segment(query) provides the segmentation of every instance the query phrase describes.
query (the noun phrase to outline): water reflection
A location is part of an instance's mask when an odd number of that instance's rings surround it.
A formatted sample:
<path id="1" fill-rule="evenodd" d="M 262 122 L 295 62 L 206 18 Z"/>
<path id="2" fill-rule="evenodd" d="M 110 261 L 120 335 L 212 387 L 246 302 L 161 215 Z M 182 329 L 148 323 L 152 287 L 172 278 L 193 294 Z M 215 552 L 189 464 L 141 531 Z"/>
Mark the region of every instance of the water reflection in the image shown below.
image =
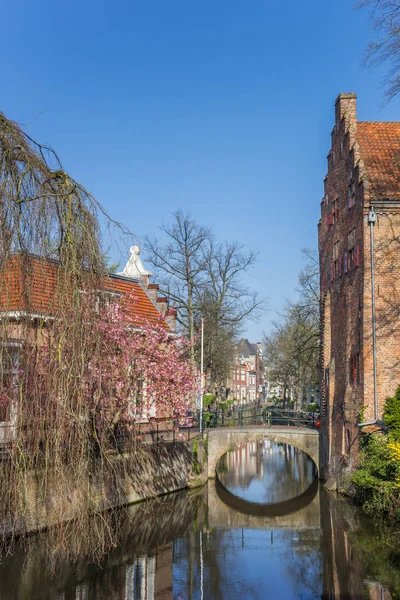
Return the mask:
<path id="1" fill-rule="evenodd" d="M 96 565 L 86 558 L 73 562 L 61 557 L 49 568 L 44 535 L 30 538 L 28 547 L 20 547 L 14 555 L 4 558 L 0 564 L 0 600 L 237 600 L 300 599 L 391 598 L 389 585 L 397 598 L 400 591 L 400 571 L 383 550 L 388 538 L 377 530 L 371 535 L 371 523 L 363 519 L 358 508 L 320 488 L 309 504 L 287 514 L 278 516 L 256 516 L 243 514 L 225 505 L 211 481 L 208 486 L 189 492 L 182 492 L 129 508 L 127 512 L 119 545 Z M 386 587 L 381 584 L 378 575 L 385 579 Z"/>
<path id="2" fill-rule="evenodd" d="M 56 559 L 50 562 L 45 534 L 31 537 L 10 556 L 6 556 L 0 563 L 0 600 L 139 600 L 173 600 L 173 544 L 175 539 L 189 535 L 193 530 L 193 523 L 196 518 L 204 520 L 205 506 L 202 495 L 196 494 L 189 495 L 183 492 L 129 507 L 125 515 L 118 546 L 106 555 L 100 563 L 93 563 L 86 556 L 77 561 L 70 561 L 62 553 L 56 554 Z"/>
<path id="3" fill-rule="evenodd" d="M 261 504 L 274 504 L 284 502 L 302 495 L 311 485 L 316 477 L 316 468 L 312 460 L 303 452 L 292 446 L 267 440 L 241 444 L 223 456 L 216 467 L 219 480 L 228 491 L 246 501 Z"/>

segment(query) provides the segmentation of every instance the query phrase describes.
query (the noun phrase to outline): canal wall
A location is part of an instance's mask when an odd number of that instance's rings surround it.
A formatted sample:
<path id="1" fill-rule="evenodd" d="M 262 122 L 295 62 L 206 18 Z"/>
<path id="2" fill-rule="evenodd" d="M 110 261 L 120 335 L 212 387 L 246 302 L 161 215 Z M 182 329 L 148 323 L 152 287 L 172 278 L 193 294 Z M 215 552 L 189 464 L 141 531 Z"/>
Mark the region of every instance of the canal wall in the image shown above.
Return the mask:
<path id="1" fill-rule="evenodd" d="M 26 473 L 23 493 L 18 504 L 24 508 L 20 512 L 16 509 L 11 520 L 0 522 L 0 530 L 3 535 L 12 534 L 17 536 L 47 528 L 75 518 L 87 510 L 97 513 L 122 506 L 131 504 L 187 488 L 190 481 L 194 479 L 193 466 L 193 443 L 174 443 L 140 448 L 134 456 L 117 455 L 110 457 L 111 469 L 109 464 L 106 476 L 100 465 L 93 464 L 90 469 L 80 480 L 84 485 L 77 486 L 73 474 L 63 473 L 64 478 L 61 486 L 58 472 L 47 473 L 45 490 L 40 470 Z M 110 471 L 113 475 L 110 479 Z"/>

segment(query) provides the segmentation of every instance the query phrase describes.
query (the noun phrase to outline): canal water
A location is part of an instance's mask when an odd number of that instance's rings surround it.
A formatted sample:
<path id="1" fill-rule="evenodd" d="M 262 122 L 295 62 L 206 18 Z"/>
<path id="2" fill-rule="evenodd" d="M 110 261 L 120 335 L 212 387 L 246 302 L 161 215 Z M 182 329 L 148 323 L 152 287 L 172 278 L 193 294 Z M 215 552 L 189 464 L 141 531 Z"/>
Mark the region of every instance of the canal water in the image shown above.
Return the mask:
<path id="1" fill-rule="evenodd" d="M 400 544 L 396 544 L 396 534 L 376 524 L 348 501 L 326 492 L 318 484 L 314 465 L 306 455 L 290 446 L 264 441 L 241 445 L 221 459 L 217 469 L 218 479 L 197 490 L 180 492 L 130 507 L 120 515 L 123 520 L 118 545 L 96 562 L 87 555 L 73 561 L 55 547 L 50 556 L 46 536 L 33 536 L 0 562 L 0 600 L 273 600 L 322 598 L 331 599 L 394 599 L 400 597 Z M 84 536 L 96 546 L 96 535 L 85 532 Z"/>

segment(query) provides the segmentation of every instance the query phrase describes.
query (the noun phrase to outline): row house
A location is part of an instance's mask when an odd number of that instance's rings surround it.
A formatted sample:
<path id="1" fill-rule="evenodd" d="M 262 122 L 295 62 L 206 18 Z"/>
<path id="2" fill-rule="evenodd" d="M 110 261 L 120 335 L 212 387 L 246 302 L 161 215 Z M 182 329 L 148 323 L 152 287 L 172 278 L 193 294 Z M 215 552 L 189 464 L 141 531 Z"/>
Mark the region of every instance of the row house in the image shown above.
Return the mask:
<path id="1" fill-rule="evenodd" d="M 57 261 L 46 259 L 30 254 L 12 254 L 0 271 L 0 318 L 3 324 L 0 364 L 0 390 L 16 390 L 18 386 L 18 379 L 21 367 L 21 352 L 24 344 L 41 344 L 58 311 L 57 300 L 57 286 L 60 266 Z M 146 270 L 140 258 L 140 249 L 134 245 L 130 251 L 130 257 L 123 271 L 118 274 L 108 274 L 97 292 L 99 302 L 120 301 L 124 296 L 126 309 L 138 328 L 147 324 L 161 324 L 172 337 L 176 332 L 176 310 L 168 307 L 167 298 L 159 297 L 159 285 L 150 283 L 151 273 Z M 10 432 L 15 431 L 16 399 L 10 395 L 0 403 L 0 443 L 6 439 L 10 439 Z M 155 414 L 145 415 L 146 420 Z"/>
<path id="2" fill-rule="evenodd" d="M 235 346 L 235 358 L 231 373 L 230 390 L 229 395 L 231 399 L 235 399 L 241 403 L 255 402 L 259 399 L 263 389 L 262 364 L 262 343 L 252 344 L 246 339 L 242 338 Z"/>
<path id="3" fill-rule="evenodd" d="M 394 395 L 400 380 L 400 122 L 361 122 L 357 120 L 356 97 L 355 93 L 341 93 L 336 101 L 332 145 L 328 157 L 328 172 L 324 182 L 324 196 L 321 203 L 321 217 L 318 225 L 321 304 L 321 425 L 323 445 L 322 458 L 325 477 L 338 477 L 343 468 L 351 468 L 357 458 L 360 434 L 363 424 L 373 424 L 382 420 L 385 398 Z"/>

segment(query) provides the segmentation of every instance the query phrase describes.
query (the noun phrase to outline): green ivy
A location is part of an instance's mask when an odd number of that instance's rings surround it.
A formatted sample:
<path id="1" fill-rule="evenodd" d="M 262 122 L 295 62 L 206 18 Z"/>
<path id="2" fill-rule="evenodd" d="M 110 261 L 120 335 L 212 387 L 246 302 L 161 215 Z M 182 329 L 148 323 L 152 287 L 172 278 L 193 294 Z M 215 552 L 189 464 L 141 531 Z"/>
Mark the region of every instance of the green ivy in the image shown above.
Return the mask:
<path id="1" fill-rule="evenodd" d="M 394 520 L 400 521 L 400 489 L 399 485 L 400 475 L 400 463 L 394 459 L 393 451 L 389 445 L 394 441 L 400 441 L 400 386 L 394 397 L 386 399 L 384 411 L 385 423 L 388 429 L 387 435 L 379 434 L 363 435 L 361 441 L 360 464 L 352 476 L 352 481 L 356 486 L 356 497 L 369 513 L 386 513 Z M 360 410 L 359 420 L 363 421 L 364 413 Z"/>
<path id="2" fill-rule="evenodd" d="M 198 442 L 196 439 L 193 444 L 192 455 L 192 470 L 195 475 L 199 475 L 202 471 L 202 466 L 200 462 L 199 461 L 199 451 Z"/>
<path id="3" fill-rule="evenodd" d="M 394 397 L 386 399 L 384 413 L 384 421 L 390 432 L 391 438 L 396 441 L 400 441 L 400 386 L 399 386 Z"/>
<path id="4" fill-rule="evenodd" d="M 203 407 L 206 408 L 210 406 L 215 400 L 215 395 L 210 393 L 211 394 L 204 394 L 203 397 Z"/>
<path id="5" fill-rule="evenodd" d="M 208 435 L 203 438 L 203 444 L 204 456 L 205 460 L 208 460 Z"/>

